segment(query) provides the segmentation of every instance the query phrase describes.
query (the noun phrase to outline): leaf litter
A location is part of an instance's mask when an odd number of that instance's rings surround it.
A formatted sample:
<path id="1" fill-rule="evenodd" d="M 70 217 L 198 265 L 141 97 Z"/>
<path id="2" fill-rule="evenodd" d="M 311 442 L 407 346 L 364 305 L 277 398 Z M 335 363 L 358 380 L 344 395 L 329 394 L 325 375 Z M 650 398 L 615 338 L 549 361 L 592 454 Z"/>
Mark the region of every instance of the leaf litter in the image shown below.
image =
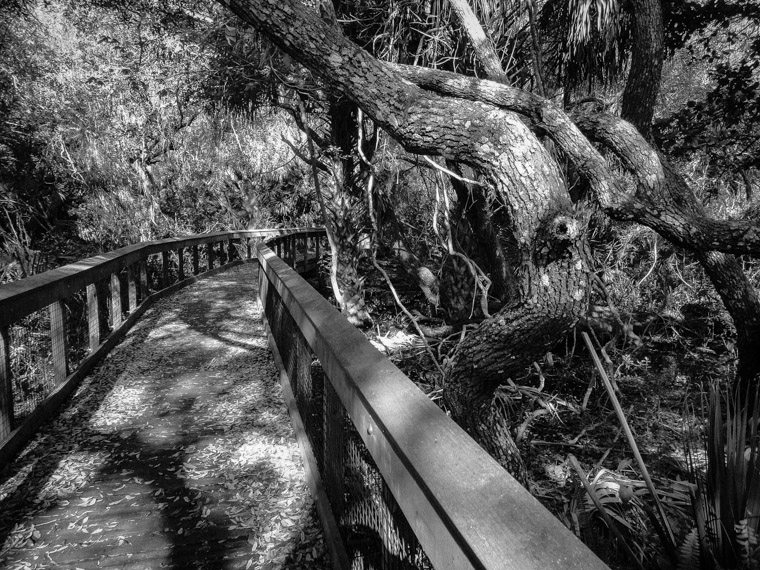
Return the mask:
<path id="1" fill-rule="evenodd" d="M 253 285 L 257 281 L 253 266 L 243 266 L 198 282 L 156 304 L 141 318 L 122 343 L 86 378 L 68 404 L 0 475 L 0 566 L 6 568 L 91 567 L 114 566 L 128 568 L 162 567 L 225 568 L 327 568 L 325 548 L 314 504 L 305 481 L 303 466 L 268 348 Z"/>

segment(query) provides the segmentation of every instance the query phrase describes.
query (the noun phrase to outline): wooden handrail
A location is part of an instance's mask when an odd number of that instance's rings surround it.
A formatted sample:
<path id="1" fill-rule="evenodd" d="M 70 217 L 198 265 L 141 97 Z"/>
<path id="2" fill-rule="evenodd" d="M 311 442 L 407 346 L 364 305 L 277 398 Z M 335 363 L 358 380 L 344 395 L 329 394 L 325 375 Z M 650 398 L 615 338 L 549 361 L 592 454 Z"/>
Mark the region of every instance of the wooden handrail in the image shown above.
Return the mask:
<path id="1" fill-rule="evenodd" d="M 238 239 L 257 238 L 270 238 L 289 235 L 295 233 L 308 237 L 315 237 L 323 234 L 324 230 L 318 228 L 302 229 L 290 228 L 288 229 L 269 229 L 229 231 L 144 242 L 128 246 L 0 286 L 0 326 L 11 324 L 23 317 L 47 306 L 55 300 L 65 298 L 88 285 L 110 276 L 152 255 L 183 248 Z"/>
<path id="2" fill-rule="evenodd" d="M 260 297 L 265 306 L 274 354 L 286 352 L 284 375 L 308 376 L 312 351 L 325 373 L 324 384 L 331 386 L 430 561 L 436 569 L 506 569 L 533 570 L 604 569 L 605 565 L 416 386 L 299 275 L 291 269 L 264 244 L 255 246 L 260 266 Z M 324 479 L 336 476 L 323 466 L 330 463 L 329 448 L 335 445 L 327 426 L 340 414 L 321 412 L 324 416 L 313 424 L 326 426 L 316 446 L 325 454 L 315 462 L 323 467 L 309 469 Z M 313 398 L 324 405 L 308 410 L 311 415 L 330 408 L 330 390 L 325 389 Z M 315 383 L 308 378 L 290 379 L 295 393 L 302 382 L 312 391 Z M 338 492 L 337 504 L 320 507 L 342 510 L 343 493 Z M 288 346 L 302 338 L 309 348 Z M 314 485 L 329 488 L 334 482 L 320 480 Z M 340 525 L 340 511 L 334 517 Z M 298 357 L 306 361 L 293 363 Z M 378 531 L 381 541 L 385 533 Z"/>
<path id="3" fill-rule="evenodd" d="M 266 238 L 273 244 L 315 241 L 317 250 L 325 230 L 318 228 L 299 229 L 295 228 L 230 231 L 166 239 L 132 245 L 24 279 L 0 286 L 0 467 L 9 460 L 32 436 L 41 424 L 64 401 L 90 369 L 111 349 L 153 302 L 195 281 L 202 275 L 209 275 L 246 261 L 255 262 L 249 240 Z M 22 348 L 29 353 L 38 354 L 38 362 L 48 366 L 50 371 L 37 373 L 41 378 L 24 378 L 26 387 L 37 382 L 41 397 L 28 403 L 23 417 L 17 417 L 14 403 L 17 386 L 12 377 L 12 353 L 20 347 L 13 337 L 16 332 L 31 330 L 24 320 L 35 314 L 44 315 L 33 328 L 34 338 L 40 338 L 40 322 L 49 328 L 49 340 Z M 160 258 L 161 270 L 155 276 L 159 283 L 152 293 L 149 288 L 148 260 L 152 255 Z M 241 258 L 233 261 L 234 242 L 246 240 L 246 247 Z M 77 335 L 86 337 L 74 351 L 68 345 L 70 338 Z M 206 246 L 206 267 L 201 269 L 199 261 L 200 246 Z M 89 331 L 76 330 L 70 321 L 87 322 Z M 79 313 L 68 316 L 74 306 Z M 110 311 L 105 316 L 104 309 L 109 303 Z M 177 261 L 175 266 L 171 260 L 175 253 Z M 78 295 L 79 302 L 69 302 Z M 296 263 L 294 254 L 289 261 Z M 296 246 L 288 246 L 294 253 Z"/>

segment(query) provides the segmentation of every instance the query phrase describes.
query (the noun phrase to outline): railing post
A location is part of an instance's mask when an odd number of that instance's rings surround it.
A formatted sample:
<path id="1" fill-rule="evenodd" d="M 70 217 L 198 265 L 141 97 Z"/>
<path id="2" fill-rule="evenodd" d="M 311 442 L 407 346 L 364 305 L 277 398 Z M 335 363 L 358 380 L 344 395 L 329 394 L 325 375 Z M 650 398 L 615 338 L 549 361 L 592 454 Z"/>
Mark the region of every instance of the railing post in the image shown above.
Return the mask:
<path id="1" fill-rule="evenodd" d="M 137 306 L 137 277 L 135 273 L 135 269 L 134 264 L 128 267 L 127 272 L 128 303 L 128 311 L 131 315 L 135 310 Z"/>
<path id="2" fill-rule="evenodd" d="M 235 239 L 231 238 L 228 240 L 228 244 L 227 251 L 228 251 L 227 260 L 228 263 L 232 261 L 233 261 L 235 252 L 234 244 L 234 240 Z"/>
<path id="3" fill-rule="evenodd" d="M 14 415 L 14 405 L 12 383 L 12 377 L 10 355 L 10 329 L 6 326 L 0 326 L 0 441 L 4 440 L 10 433 L 13 429 Z"/>
<path id="4" fill-rule="evenodd" d="M 214 251 L 214 246 L 213 242 L 209 242 L 207 245 L 208 268 L 207 270 L 210 270 L 214 268 L 214 257 L 215 259 Z"/>
<path id="5" fill-rule="evenodd" d="M 162 251 L 162 262 L 161 285 L 161 289 L 166 289 L 169 285 L 169 251 Z"/>
<path id="6" fill-rule="evenodd" d="M 248 260 L 252 259 L 252 251 L 251 238 L 246 238 L 246 252 L 247 258 Z"/>
<path id="7" fill-rule="evenodd" d="M 185 279 L 184 262 L 184 247 L 179 247 L 177 251 L 178 255 L 178 281 L 182 281 Z"/>
<path id="8" fill-rule="evenodd" d="M 307 270 L 308 248 L 308 239 L 305 235 L 302 239 L 302 267 L 304 272 L 308 271 Z"/>
<path id="9" fill-rule="evenodd" d="M 97 349 L 100 343 L 100 318 L 98 294 L 96 283 L 93 283 L 86 286 L 88 317 L 88 326 L 90 351 L 93 352 Z"/>
<path id="10" fill-rule="evenodd" d="M 49 308 L 50 318 L 50 334 L 55 383 L 58 384 L 65 381 L 68 374 L 68 365 L 66 339 L 66 329 L 65 306 L 62 300 L 57 300 L 50 304 Z"/>
<path id="11" fill-rule="evenodd" d="M 321 257 L 320 252 L 320 248 L 322 239 L 321 236 L 316 236 L 315 240 L 316 244 L 316 259 L 318 263 Z"/>
<path id="12" fill-rule="evenodd" d="M 193 245 L 192 258 L 193 274 L 196 275 L 199 273 L 199 246 L 197 245 Z"/>
<path id="13" fill-rule="evenodd" d="M 139 279 L 140 301 L 141 303 L 145 301 L 149 294 L 147 274 L 147 259 L 139 262 Z"/>
<path id="14" fill-rule="evenodd" d="M 121 325 L 122 321 L 121 290 L 121 285 L 118 273 L 111 274 L 111 317 L 113 330 L 115 330 Z"/>
<path id="15" fill-rule="evenodd" d="M 226 251 L 224 245 L 224 241 L 220 241 L 219 244 L 219 255 L 220 267 L 225 265 L 227 262 L 226 255 Z"/>

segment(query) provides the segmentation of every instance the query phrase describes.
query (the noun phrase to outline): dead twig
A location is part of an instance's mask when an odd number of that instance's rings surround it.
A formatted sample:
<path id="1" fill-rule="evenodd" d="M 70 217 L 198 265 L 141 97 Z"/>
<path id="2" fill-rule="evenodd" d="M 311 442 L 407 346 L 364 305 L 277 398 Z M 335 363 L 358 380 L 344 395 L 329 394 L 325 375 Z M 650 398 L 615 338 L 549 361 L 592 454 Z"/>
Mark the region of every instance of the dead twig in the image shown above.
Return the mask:
<path id="1" fill-rule="evenodd" d="M 677 550 L 677 544 L 668 518 L 665 512 L 647 468 L 644 462 L 632 432 L 629 425 L 624 411 L 621 406 L 611 382 L 604 369 L 591 341 L 589 335 L 585 332 L 581 333 L 589 350 L 614 408 L 640 470 L 654 501 L 662 523 L 663 528 L 666 534 L 665 538 L 669 541 L 668 545 L 671 551 Z"/>

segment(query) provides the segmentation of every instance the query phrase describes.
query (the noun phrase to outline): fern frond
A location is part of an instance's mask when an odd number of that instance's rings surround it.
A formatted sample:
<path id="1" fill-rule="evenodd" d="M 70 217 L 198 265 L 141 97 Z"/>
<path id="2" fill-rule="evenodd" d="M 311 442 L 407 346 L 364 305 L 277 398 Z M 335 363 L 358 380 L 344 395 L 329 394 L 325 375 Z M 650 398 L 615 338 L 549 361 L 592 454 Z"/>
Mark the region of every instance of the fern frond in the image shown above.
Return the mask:
<path id="1" fill-rule="evenodd" d="M 678 550 L 678 562 L 676 570 L 701 570 L 700 553 L 700 545 L 698 529 L 695 527 L 687 534 Z"/>

